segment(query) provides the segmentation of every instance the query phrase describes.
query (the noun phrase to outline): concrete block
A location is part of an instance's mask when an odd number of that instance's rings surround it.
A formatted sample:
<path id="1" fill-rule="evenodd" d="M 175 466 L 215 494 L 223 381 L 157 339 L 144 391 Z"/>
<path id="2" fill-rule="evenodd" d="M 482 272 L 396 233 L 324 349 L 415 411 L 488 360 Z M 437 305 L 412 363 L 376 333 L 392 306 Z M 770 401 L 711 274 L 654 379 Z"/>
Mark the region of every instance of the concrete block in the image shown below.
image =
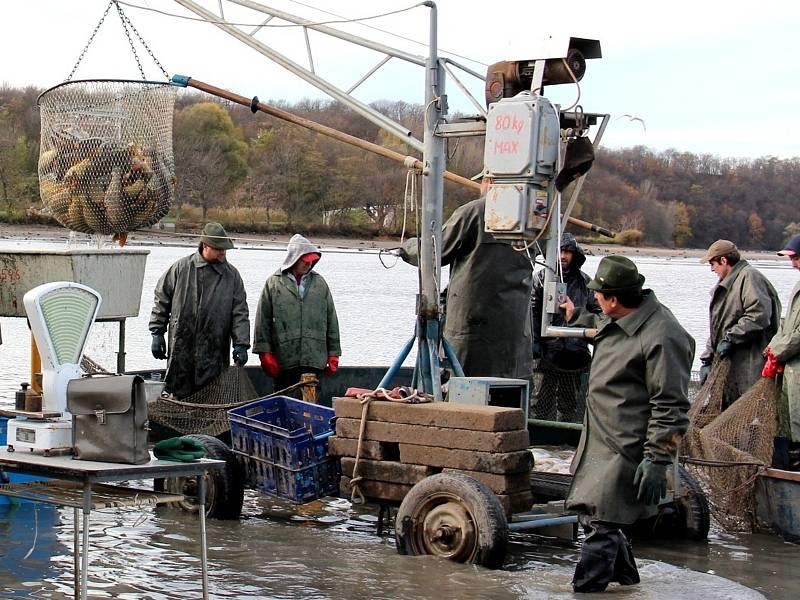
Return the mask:
<path id="1" fill-rule="evenodd" d="M 379 500 L 395 502 L 401 502 L 404 497 L 413 486 L 411 485 L 400 484 L 364 479 L 358 484 L 363 495 L 369 500 Z M 340 479 L 340 496 L 350 499 L 352 491 L 350 487 L 350 478 L 343 476 Z"/>
<path id="2" fill-rule="evenodd" d="M 437 469 L 421 465 L 405 464 L 393 461 L 374 461 L 361 459 L 359 463 L 359 475 L 366 479 L 394 483 L 412 485 L 435 473 Z M 355 462 L 354 458 L 345 457 L 341 459 L 342 476 L 352 477 Z"/>
<path id="3" fill-rule="evenodd" d="M 400 443 L 400 462 L 438 467 L 503 474 L 529 473 L 533 464 L 533 455 L 526 450 L 516 452 L 498 453 L 479 452 L 469 450 L 453 449 Z"/>
<path id="4" fill-rule="evenodd" d="M 507 517 L 513 514 L 529 511 L 533 503 L 533 494 L 529 491 L 528 491 L 511 494 L 497 495 L 504 510 Z"/>
<path id="5" fill-rule="evenodd" d="M 446 468 L 442 471 L 446 473 L 458 472 L 473 478 L 483 483 L 497 494 L 508 494 L 525 491 L 530 491 L 530 485 L 528 473 L 522 473 L 510 475 L 506 475 L 467 470 Z"/>
<path id="6" fill-rule="evenodd" d="M 528 430 L 523 429 L 502 432 L 478 431 L 376 421 L 369 421 L 365 424 L 364 439 L 378 441 L 413 443 L 419 445 L 489 452 L 510 452 L 527 449 L 529 444 Z M 360 419 L 338 418 L 336 422 L 336 435 L 342 438 L 358 438 L 361 424 Z"/>
<path id="7" fill-rule="evenodd" d="M 399 451 L 398 444 L 386 443 L 362 440 L 361 457 L 374 460 L 399 460 Z M 350 439 L 334 436 L 329 439 L 328 455 L 332 456 L 349 457 L 355 457 L 357 449 L 357 439 Z"/>
<path id="8" fill-rule="evenodd" d="M 407 404 L 383 400 L 375 400 L 370 403 L 368 411 L 368 420 L 480 431 L 510 431 L 527 428 L 522 409 L 488 406 L 475 406 L 443 402 L 437 403 Z M 361 419 L 362 406 L 359 400 L 354 398 L 333 398 L 333 405 L 338 417 Z"/>

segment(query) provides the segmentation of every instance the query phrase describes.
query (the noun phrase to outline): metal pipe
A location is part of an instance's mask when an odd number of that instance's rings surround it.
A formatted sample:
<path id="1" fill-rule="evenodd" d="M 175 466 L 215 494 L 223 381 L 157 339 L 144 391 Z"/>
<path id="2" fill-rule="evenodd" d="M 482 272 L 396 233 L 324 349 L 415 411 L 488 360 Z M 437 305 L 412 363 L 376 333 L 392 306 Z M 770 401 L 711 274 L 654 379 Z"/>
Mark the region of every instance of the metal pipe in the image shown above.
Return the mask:
<path id="1" fill-rule="evenodd" d="M 83 488 L 83 530 L 82 534 L 81 577 L 81 585 L 80 596 L 82 600 L 86 600 L 88 596 L 88 571 L 89 537 L 89 517 L 91 510 L 91 483 L 84 483 Z"/>
<path id="2" fill-rule="evenodd" d="M 520 532 L 537 529 L 542 527 L 558 525 L 573 524 L 578 522 L 578 518 L 577 515 L 570 515 L 568 516 L 555 517 L 536 520 L 515 522 L 508 523 L 508 530 L 514 532 Z"/>
<path id="3" fill-rule="evenodd" d="M 121 374 L 125 372 L 126 354 L 125 350 L 126 330 L 126 319 L 122 318 L 119 322 L 118 353 L 117 351 L 117 373 Z"/>
<path id="4" fill-rule="evenodd" d="M 79 543 L 80 525 L 79 527 L 80 512 L 78 508 L 74 506 L 73 511 L 73 574 L 74 592 L 73 594 L 74 600 L 78 600 L 80 596 L 80 556 L 80 547 Z"/>
<path id="5" fill-rule="evenodd" d="M 411 131 L 401 126 L 323 79 L 237 28 L 219 20 L 215 15 L 191 0 L 174 0 L 178 3 L 254 49 L 275 62 L 346 105 L 375 124 L 417 150 L 422 151 L 423 145 L 413 137 Z"/>
<path id="6" fill-rule="evenodd" d="M 583 431 L 583 424 L 568 422 L 550 421 L 546 420 L 529 418 L 527 422 L 529 426 L 536 426 L 547 427 L 557 429 L 565 429 L 577 431 Z"/>
<path id="7" fill-rule="evenodd" d="M 373 67 L 355 83 L 347 90 L 347 93 L 350 94 L 372 75 L 378 70 L 392 58 L 391 56 L 387 55 Z"/>
<path id="8" fill-rule="evenodd" d="M 416 336 L 412 336 L 403 347 L 378 385 L 379 388 L 387 388 L 391 383 L 391 382 L 397 374 L 402 366 L 402 364 L 408 355 L 416 340 Z"/>
<path id="9" fill-rule="evenodd" d="M 570 338 L 594 338 L 597 333 L 597 329 L 593 328 L 562 327 L 554 326 L 547 326 L 543 331 L 543 337 Z"/>
<path id="10" fill-rule="evenodd" d="M 204 472 L 197 475 L 199 511 L 200 528 L 201 560 L 202 588 L 202 596 L 203 600 L 208 600 L 208 576 L 207 553 L 206 516 L 206 473 Z"/>
<path id="11" fill-rule="evenodd" d="M 458 359 L 452 346 L 448 340 L 443 337 L 442 339 L 442 343 L 446 356 L 450 362 L 453 372 L 456 377 L 464 377 L 465 375 L 462 367 Z"/>

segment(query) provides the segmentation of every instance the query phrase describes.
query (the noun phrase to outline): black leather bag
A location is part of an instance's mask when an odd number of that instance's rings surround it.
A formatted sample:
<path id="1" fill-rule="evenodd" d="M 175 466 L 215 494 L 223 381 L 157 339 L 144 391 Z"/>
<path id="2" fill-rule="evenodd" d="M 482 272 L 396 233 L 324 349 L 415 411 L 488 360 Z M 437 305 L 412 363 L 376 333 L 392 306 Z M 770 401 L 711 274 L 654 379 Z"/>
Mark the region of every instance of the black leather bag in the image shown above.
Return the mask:
<path id="1" fill-rule="evenodd" d="M 147 440 L 149 431 L 146 399 L 143 380 L 140 376 L 124 375 L 120 376 L 97 376 L 71 380 L 67 388 L 67 409 L 73 416 L 72 442 L 75 458 L 81 460 L 131 464 L 142 464 L 150 461 Z"/>

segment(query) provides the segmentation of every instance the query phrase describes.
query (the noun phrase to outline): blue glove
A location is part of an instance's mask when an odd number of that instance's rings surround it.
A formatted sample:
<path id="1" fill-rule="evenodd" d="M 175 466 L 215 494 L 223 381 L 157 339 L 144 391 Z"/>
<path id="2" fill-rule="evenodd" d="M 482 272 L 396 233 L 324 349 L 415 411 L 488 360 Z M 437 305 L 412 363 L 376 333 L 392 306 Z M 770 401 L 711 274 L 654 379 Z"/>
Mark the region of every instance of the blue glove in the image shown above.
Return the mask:
<path id="1" fill-rule="evenodd" d="M 233 348 L 233 360 L 237 366 L 243 366 L 247 363 L 248 359 L 248 348 L 244 345 L 235 345 Z"/>
<path id="2" fill-rule="evenodd" d="M 721 358 L 725 358 L 730 356 L 733 350 L 734 345 L 728 338 L 724 337 L 717 346 L 716 351 L 717 355 Z"/>
<path id="3" fill-rule="evenodd" d="M 153 334 L 151 344 L 151 352 L 154 358 L 161 360 L 167 359 L 166 348 L 166 342 L 163 334 Z"/>
<path id="4" fill-rule="evenodd" d="M 668 463 L 658 463 L 654 462 L 648 458 L 644 458 L 637 467 L 634 478 L 633 484 L 638 487 L 638 499 L 648 505 L 658 504 L 661 499 L 666 495 L 667 488 L 666 471 Z"/>

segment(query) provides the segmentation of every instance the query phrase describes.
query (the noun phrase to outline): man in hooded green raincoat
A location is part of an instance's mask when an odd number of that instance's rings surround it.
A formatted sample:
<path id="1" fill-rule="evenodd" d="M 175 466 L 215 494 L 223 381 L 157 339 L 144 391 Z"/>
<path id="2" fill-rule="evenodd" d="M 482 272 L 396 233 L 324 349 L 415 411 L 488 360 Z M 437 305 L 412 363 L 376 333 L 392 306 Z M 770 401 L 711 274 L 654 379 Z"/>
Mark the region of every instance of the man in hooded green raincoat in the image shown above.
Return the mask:
<path id="1" fill-rule="evenodd" d="M 533 368 L 531 333 L 530 300 L 532 285 L 532 267 L 524 252 L 516 252 L 509 243 L 499 240 L 484 230 L 485 197 L 481 197 L 456 209 L 442 228 L 441 265 L 450 265 L 450 275 L 446 301 L 447 311 L 443 334 L 452 346 L 466 376 L 489 376 L 511 378 L 530 378 Z M 401 259 L 413 265 L 418 265 L 418 238 L 411 238 L 405 242 L 400 251 Z M 483 178 L 482 187 L 484 194 L 488 188 L 489 178 Z"/>
<path id="2" fill-rule="evenodd" d="M 797 445 L 800 441 L 800 281 L 797 282 L 790 295 L 789 311 L 783 321 L 779 330 L 770 341 L 765 354 L 773 356 L 778 363 L 785 367 L 781 377 L 781 397 L 779 405 L 779 438 L 789 438 Z M 790 239 L 785 248 L 777 254 L 789 257 L 793 268 L 800 270 L 800 234 Z M 795 458 L 792 468 L 797 468 L 797 462 Z M 780 443 L 776 440 L 776 451 Z"/>
<path id="3" fill-rule="evenodd" d="M 594 292 L 603 314 L 595 315 L 569 301 L 562 305 L 569 325 L 596 329 L 583 432 L 571 467 L 574 477 L 566 502 L 567 509 L 579 512 L 586 535 L 573 581 L 575 592 L 600 592 L 612 581 L 627 585 L 638 583 L 639 577 L 630 544 L 621 530 L 622 526 L 656 514 L 658 501 L 666 495 L 666 472 L 676 459 L 679 443 L 688 426 L 688 385 L 695 346 L 693 339 L 651 290 L 642 290 L 644 279 L 633 262 L 623 256 L 609 256 L 600 261 L 595 278 L 587 285 Z"/>
<path id="4" fill-rule="evenodd" d="M 332 295 L 326 282 L 321 275 L 312 270 L 321 258 L 320 250 L 303 236 L 296 233 L 290 240 L 284 262 L 279 269 L 268 278 L 262 291 L 257 310 L 253 349 L 259 355 L 264 372 L 275 379 L 276 391 L 299 382 L 303 373 L 335 374 L 341 353 L 338 321 Z"/>
<path id="5" fill-rule="evenodd" d="M 781 308 L 777 292 L 767 278 L 740 256 L 738 248 L 730 240 L 717 240 L 709 248 L 700 261 L 709 263 L 718 280 L 712 291 L 712 296 L 709 308 L 710 320 L 710 334 L 705 350 L 701 356 L 701 384 L 705 379 L 715 356 L 730 359 L 732 367 L 726 385 L 723 397 L 723 407 L 727 408 L 759 380 L 764 362 L 763 352 L 772 337 L 778 330 Z"/>
<path id="6" fill-rule="evenodd" d="M 178 398 L 185 398 L 209 384 L 230 364 L 229 353 L 233 343 L 233 361 L 241 367 L 247 362 L 250 332 L 249 313 L 244 285 L 238 270 L 226 261 L 226 250 L 233 248 L 233 244 L 220 223 L 210 222 L 205 226 L 197 252 L 178 260 L 160 278 L 155 289 L 155 300 L 149 324 L 152 337 L 151 352 L 156 359 L 168 359 L 164 391 Z M 169 346 L 163 336 L 169 331 Z"/>

